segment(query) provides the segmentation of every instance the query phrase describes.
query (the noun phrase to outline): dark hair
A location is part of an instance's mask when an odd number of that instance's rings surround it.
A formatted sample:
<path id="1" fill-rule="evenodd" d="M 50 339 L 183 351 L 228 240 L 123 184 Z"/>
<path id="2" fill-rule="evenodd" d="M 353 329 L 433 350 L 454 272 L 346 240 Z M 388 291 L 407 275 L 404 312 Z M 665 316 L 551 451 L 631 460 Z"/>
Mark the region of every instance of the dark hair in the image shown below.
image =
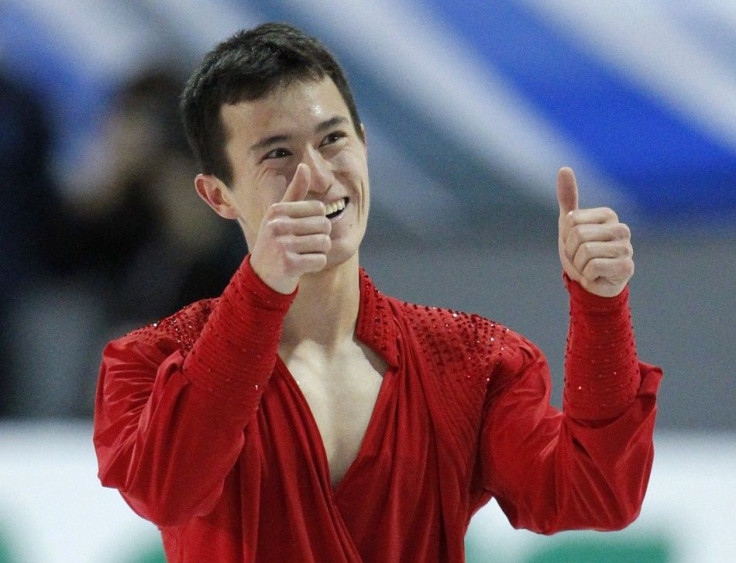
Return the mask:
<path id="1" fill-rule="evenodd" d="M 219 113 L 222 105 L 255 100 L 267 95 L 276 88 L 301 80 L 319 81 L 326 77 L 332 79 L 348 108 L 357 134 L 362 137 L 360 120 L 353 96 L 344 73 L 334 56 L 315 38 L 290 25 L 281 23 L 267 23 L 252 29 L 240 31 L 218 45 L 205 57 L 188 81 L 181 97 L 180 109 L 186 135 L 202 172 L 215 175 L 229 186 L 232 181 L 232 168 L 225 151 L 226 132 Z"/>

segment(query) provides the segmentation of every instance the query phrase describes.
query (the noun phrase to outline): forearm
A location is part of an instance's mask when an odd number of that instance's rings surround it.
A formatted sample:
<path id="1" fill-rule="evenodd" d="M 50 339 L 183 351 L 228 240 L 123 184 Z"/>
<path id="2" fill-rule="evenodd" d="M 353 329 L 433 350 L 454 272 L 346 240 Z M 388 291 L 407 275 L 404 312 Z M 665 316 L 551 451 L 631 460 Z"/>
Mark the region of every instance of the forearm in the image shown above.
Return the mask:
<path id="1" fill-rule="evenodd" d="M 626 525 L 637 516 L 647 487 L 653 457 L 652 436 L 656 411 L 656 394 L 661 374 L 660 369 L 637 361 L 626 291 L 615 298 L 601 298 L 589 294 L 573 283 L 571 290 L 571 325 L 567 352 L 564 414 L 549 406 L 549 385 L 547 368 L 538 350 L 530 349 L 521 369 L 503 378 L 509 381 L 508 387 L 495 401 L 487 422 L 485 438 L 491 461 L 487 484 L 514 525 L 545 533 L 578 528 L 616 529 Z"/>
<path id="2" fill-rule="evenodd" d="M 217 306 L 193 342 L 188 342 L 192 330 L 186 315 L 177 315 L 161 322 L 153 336 L 145 329 L 110 345 L 106 351 L 100 377 L 95 424 L 95 439 L 103 484 L 117 488 L 136 511 L 160 525 L 170 525 L 210 510 L 219 496 L 224 479 L 233 466 L 242 447 L 243 429 L 254 417 L 262 394 L 274 367 L 283 317 L 291 302 L 292 296 L 279 296 L 264 288 L 246 262 L 234 277 Z M 178 340 L 174 353 L 160 350 L 171 345 L 171 336 Z M 168 335 L 166 346 L 161 345 L 162 332 Z"/>
<path id="3" fill-rule="evenodd" d="M 283 319 L 295 295 L 279 295 L 259 279 L 246 260 L 223 293 L 218 307 L 212 314 L 184 362 L 183 371 L 187 378 L 194 384 L 210 391 L 223 400 L 236 402 L 249 412 L 254 410 L 273 370 L 276 361 Z"/>
<path id="4" fill-rule="evenodd" d="M 655 398 L 662 371 L 638 361 L 628 302 L 628 282 L 634 270 L 630 232 L 611 208 L 579 209 L 577 184 L 571 169 L 563 168 L 558 172 L 557 191 L 560 210 L 558 248 L 570 299 L 570 322 L 565 361 L 565 381 L 562 414 L 550 406 L 547 365 L 525 361 L 520 371 L 514 370 L 513 384 L 497 399 L 487 431 L 491 463 L 487 482 L 514 525 L 546 533 L 575 528 L 617 529 L 629 523 L 639 512 L 650 473 L 653 453 L 652 438 L 656 408 Z M 529 358 L 540 358 L 532 351 Z"/>
<path id="5" fill-rule="evenodd" d="M 570 322 L 565 360 L 565 383 L 563 399 L 564 412 L 570 417 L 579 421 L 603 422 L 614 418 L 624 412 L 633 402 L 641 384 L 641 376 L 628 301 L 628 286 L 617 297 L 605 298 L 587 293 L 578 283 L 566 280 L 570 295 Z"/>

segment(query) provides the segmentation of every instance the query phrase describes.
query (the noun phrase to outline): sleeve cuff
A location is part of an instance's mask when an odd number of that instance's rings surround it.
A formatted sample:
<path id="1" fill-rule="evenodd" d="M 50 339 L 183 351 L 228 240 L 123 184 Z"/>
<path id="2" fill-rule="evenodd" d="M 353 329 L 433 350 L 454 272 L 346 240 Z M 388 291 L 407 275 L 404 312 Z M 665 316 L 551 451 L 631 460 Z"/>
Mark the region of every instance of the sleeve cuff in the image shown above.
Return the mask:
<path id="1" fill-rule="evenodd" d="M 609 312 L 617 310 L 628 303 L 629 293 L 629 288 L 628 283 L 618 295 L 611 297 L 602 297 L 589 292 L 583 288 L 581 284 L 573 280 L 565 273 L 563 273 L 563 280 L 570 296 L 572 307 L 578 306 L 582 310 L 588 312 Z"/>

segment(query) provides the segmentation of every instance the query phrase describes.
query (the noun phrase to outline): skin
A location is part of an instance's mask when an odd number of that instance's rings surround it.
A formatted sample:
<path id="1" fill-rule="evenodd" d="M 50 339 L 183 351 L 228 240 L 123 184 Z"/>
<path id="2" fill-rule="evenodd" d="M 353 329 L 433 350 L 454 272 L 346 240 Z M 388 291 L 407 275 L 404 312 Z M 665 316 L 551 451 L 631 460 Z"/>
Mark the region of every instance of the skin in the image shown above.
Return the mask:
<path id="1" fill-rule="evenodd" d="M 560 259 L 564 271 L 573 280 L 581 284 L 588 292 L 604 297 L 613 297 L 621 293 L 634 273 L 633 248 L 631 242 L 631 234 L 627 225 L 620 222 L 615 212 L 608 207 L 578 209 L 578 189 L 576 180 L 572 170 L 566 167 L 559 170 L 557 178 L 557 194 L 560 213 L 558 243 Z"/>
<path id="2" fill-rule="evenodd" d="M 369 206 L 369 187 L 365 133 L 357 134 L 344 101 L 330 78 L 317 82 L 298 82 L 276 90 L 262 99 L 223 106 L 220 112 L 228 134 L 226 149 L 234 174 L 230 187 L 214 176 L 199 174 L 194 183 L 200 197 L 222 217 L 239 221 L 251 253 L 250 262 L 257 275 L 275 291 L 286 294 L 300 288 L 284 320 L 279 354 L 305 396 L 320 432 L 333 486 L 337 486 L 359 451 L 387 367 L 382 359 L 354 336 L 359 307 L 359 247 L 365 232 Z M 578 189 L 572 170 L 563 167 L 557 174 L 557 193 L 559 205 L 559 252 L 564 272 L 588 291 L 608 298 L 620 294 L 634 271 L 629 230 L 609 208 L 583 209 L 578 208 Z M 326 206 L 348 197 L 346 209 L 337 218 L 327 219 Z"/>

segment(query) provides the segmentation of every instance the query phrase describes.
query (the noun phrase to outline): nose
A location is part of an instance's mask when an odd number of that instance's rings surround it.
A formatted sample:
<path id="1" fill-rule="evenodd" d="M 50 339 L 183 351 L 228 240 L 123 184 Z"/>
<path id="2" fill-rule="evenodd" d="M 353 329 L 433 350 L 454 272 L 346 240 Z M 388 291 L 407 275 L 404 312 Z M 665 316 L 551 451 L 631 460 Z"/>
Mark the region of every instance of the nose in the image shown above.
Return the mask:
<path id="1" fill-rule="evenodd" d="M 330 163 L 322 155 L 319 150 L 309 147 L 306 152 L 302 160 L 310 169 L 311 174 L 310 179 L 310 186 L 309 191 L 319 193 L 324 193 L 328 191 L 333 182 L 334 177 Z"/>

